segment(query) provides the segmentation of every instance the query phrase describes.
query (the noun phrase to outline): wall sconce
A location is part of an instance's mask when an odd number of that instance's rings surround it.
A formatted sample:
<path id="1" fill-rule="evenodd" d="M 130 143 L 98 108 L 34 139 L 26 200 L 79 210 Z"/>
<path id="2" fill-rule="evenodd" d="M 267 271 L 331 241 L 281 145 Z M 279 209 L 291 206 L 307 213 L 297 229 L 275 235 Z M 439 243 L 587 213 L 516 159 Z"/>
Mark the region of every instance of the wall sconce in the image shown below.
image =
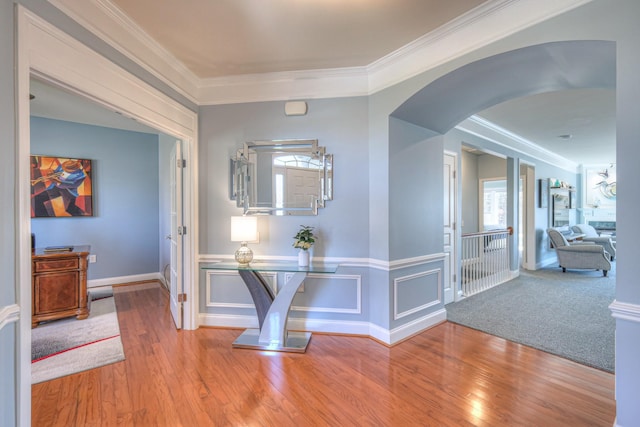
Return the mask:
<path id="1" fill-rule="evenodd" d="M 233 216 L 231 219 L 231 242 L 241 242 L 241 246 L 235 253 L 235 258 L 240 266 L 248 266 L 253 258 L 253 253 L 251 249 L 246 246 L 248 241 L 258 241 L 257 222 L 257 216 Z"/>

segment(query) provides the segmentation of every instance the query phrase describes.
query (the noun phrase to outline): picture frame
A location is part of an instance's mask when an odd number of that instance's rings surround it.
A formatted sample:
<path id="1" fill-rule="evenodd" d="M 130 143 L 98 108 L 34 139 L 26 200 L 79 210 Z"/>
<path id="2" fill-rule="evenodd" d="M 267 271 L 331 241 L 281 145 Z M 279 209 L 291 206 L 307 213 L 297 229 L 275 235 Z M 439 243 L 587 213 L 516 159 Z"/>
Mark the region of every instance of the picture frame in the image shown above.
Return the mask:
<path id="1" fill-rule="evenodd" d="M 538 208 L 547 208 L 549 199 L 549 179 L 538 179 Z"/>
<path id="2" fill-rule="evenodd" d="M 78 217 L 93 216 L 93 199 L 92 160 L 86 159 L 54 156 L 32 155 L 30 172 L 31 202 L 31 218 Z"/>

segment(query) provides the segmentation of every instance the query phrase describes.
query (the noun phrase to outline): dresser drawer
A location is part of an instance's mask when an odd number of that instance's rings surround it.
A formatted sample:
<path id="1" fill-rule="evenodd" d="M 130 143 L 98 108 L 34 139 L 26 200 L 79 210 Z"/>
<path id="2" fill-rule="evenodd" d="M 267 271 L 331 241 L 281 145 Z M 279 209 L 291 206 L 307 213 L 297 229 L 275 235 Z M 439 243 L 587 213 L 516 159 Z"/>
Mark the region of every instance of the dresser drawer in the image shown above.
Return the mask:
<path id="1" fill-rule="evenodd" d="M 44 271 L 50 271 L 70 269 L 76 269 L 80 266 L 79 262 L 79 258 L 77 256 L 75 257 L 52 259 L 48 260 L 46 259 L 34 260 L 33 272 L 36 273 Z"/>

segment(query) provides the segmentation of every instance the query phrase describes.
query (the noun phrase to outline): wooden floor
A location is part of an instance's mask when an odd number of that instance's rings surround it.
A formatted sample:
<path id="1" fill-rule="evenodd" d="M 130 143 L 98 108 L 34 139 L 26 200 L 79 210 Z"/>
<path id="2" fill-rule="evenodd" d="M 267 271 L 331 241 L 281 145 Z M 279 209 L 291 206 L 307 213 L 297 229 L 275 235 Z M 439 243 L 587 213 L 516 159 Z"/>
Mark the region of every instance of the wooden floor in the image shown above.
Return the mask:
<path id="1" fill-rule="evenodd" d="M 170 317 L 166 292 L 157 285 L 120 288 L 115 295 L 126 361 L 32 386 L 33 426 L 306 426 L 612 426 L 615 418 L 614 376 L 561 358 L 451 323 L 444 323 L 391 348 L 366 338 L 314 334 L 306 354 L 274 353 L 230 348 L 241 330 L 202 328 L 196 331 L 176 331 Z"/>

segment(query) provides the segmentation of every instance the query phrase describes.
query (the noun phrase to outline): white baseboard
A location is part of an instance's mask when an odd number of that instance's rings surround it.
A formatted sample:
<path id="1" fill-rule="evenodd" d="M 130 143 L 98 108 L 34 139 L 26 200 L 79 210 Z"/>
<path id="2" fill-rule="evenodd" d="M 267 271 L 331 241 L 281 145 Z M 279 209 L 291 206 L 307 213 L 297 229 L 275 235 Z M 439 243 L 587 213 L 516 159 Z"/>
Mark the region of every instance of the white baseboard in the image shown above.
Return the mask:
<path id="1" fill-rule="evenodd" d="M 370 322 L 318 319 L 289 318 L 287 327 L 292 330 L 300 330 L 312 332 L 357 335 L 373 338 L 388 345 L 392 345 L 420 332 L 445 321 L 446 317 L 446 310 L 441 309 L 390 331 Z M 238 328 L 257 328 L 259 323 L 256 316 L 211 314 L 201 313 L 199 317 L 199 326 Z"/>
<path id="2" fill-rule="evenodd" d="M 390 331 L 389 340 L 384 342 L 390 345 L 395 344 L 420 332 L 443 322 L 446 321 L 446 311 L 443 307 L 442 309 L 426 315 L 413 321 L 398 327 Z"/>
<path id="3" fill-rule="evenodd" d="M 134 275 L 91 280 L 87 280 L 87 287 L 92 288 L 122 284 L 134 282 L 138 282 L 156 280 L 162 281 L 163 277 L 161 273 L 157 272 L 158 273 L 150 273 Z"/>

